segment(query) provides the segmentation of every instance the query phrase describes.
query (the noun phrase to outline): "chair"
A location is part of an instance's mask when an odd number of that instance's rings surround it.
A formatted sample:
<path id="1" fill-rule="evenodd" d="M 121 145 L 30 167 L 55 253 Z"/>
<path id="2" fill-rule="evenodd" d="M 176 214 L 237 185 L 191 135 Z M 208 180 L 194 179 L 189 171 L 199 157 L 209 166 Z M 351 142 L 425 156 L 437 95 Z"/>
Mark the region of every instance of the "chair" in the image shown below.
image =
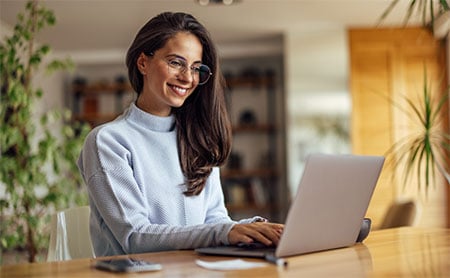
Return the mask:
<path id="1" fill-rule="evenodd" d="M 47 261 L 61 261 L 79 258 L 94 258 L 95 256 L 90 238 L 89 227 L 89 220 L 90 210 L 89 206 L 83 206 L 81 207 L 71 208 L 56 213 L 52 216 L 50 241 L 47 258 Z"/>
<path id="2" fill-rule="evenodd" d="M 418 207 L 415 201 L 411 200 L 406 201 L 395 201 L 388 209 L 380 226 L 380 229 L 384 229 L 391 228 L 406 226 L 413 226 L 418 218 Z"/>

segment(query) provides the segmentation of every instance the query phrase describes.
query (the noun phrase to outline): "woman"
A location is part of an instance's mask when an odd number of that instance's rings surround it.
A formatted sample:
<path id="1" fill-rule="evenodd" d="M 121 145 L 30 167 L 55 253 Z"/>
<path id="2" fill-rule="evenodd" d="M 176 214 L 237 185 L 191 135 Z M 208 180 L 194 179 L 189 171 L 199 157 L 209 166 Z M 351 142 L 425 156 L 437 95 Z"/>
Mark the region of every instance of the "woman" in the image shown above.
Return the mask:
<path id="1" fill-rule="evenodd" d="M 231 146 L 231 129 L 225 105 L 222 77 L 219 68 L 216 49 L 206 29 L 192 15 L 181 13 L 161 13 L 141 28 L 127 53 L 126 61 L 131 85 L 138 95 L 136 100 L 118 119 L 94 129 L 88 136 L 78 162 L 79 168 L 87 185 L 91 210 L 90 230 L 96 256 L 104 256 L 176 249 L 185 249 L 226 244 L 249 243 L 256 241 L 269 245 L 277 244 L 283 229 L 281 224 L 269 223 L 259 216 L 235 222 L 230 219 L 225 208 L 218 167 L 223 165 L 229 154 Z"/>

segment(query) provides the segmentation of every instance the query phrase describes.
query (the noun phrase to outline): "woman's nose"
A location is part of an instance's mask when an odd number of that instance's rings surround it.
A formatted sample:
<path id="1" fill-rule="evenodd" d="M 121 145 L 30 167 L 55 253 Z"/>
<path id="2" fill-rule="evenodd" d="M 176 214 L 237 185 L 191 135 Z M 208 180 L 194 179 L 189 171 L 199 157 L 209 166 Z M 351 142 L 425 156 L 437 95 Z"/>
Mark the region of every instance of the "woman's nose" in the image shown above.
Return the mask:
<path id="1" fill-rule="evenodd" d="M 178 79 L 187 82 L 193 82 L 194 80 L 193 74 L 191 69 L 187 68 L 185 68 L 185 69 L 179 72 Z"/>

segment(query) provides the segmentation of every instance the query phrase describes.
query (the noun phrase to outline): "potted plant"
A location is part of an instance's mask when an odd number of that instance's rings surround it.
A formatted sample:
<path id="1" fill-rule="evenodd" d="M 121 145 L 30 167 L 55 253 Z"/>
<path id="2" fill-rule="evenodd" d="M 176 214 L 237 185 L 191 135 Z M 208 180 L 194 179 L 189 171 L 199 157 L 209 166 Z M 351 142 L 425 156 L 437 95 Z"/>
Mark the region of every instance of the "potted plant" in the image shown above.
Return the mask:
<path id="1" fill-rule="evenodd" d="M 393 105 L 411 119 L 416 126 L 409 134 L 395 143 L 387 152 L 387 157 L 389 165 L 393 167 L 392 177 L 395 177 L 397 171 L 401 174 L 404 186 L 407 185 L 412 178 L 416 177 L 419 188 L 424 185 L 426 193 L 430 185 L 434 184 L 436 180 L 436 169 L 450 184 L 450 167 L 448 162 L 450 151 L 450 134 L 445 132 L 445 128 L 442 123 L 445 116 L 445 110 L 448 106 L 449 92 L 447 91 L 438 94 L 433 88 L 427 78 L 427 72 L 425 67 L 424 74 L 423 87 L 421 91 L 422 95 L 420 101 L 416 101 L 409 97 L 404 98 L 405 104 L 398 103 L 392 99 L 388 99 Z"/>
<path id="2" fill-rule="evenodd" d="M 11 36 L 2 39 L 0 43 L 0 78 L 1 82 L 0 105 L 0 222 L 0 257 L 4 250 L 24 249 L 28 254 L 28 262 L 34 262 L 39 251 L 46 248 L 49 236 L 48 221 L 53 211 L 75 204 L 86 204 L 87 200 L 75 162 L 83 143 L 83 139 L 89 129 L 86 125 L 70 122 L 70 112 L 58 110 L 46 112 L 42 115 L 36 115 L 34 107 L 38 104 L 44 92 L 33 85 L 33 78 L 37 72 L 45 69 L 51 71 L 65 69 L 71 66 L 71 60 L 54 60 L 47 63 L 45 59 L 51 48 L 47 45 L 40 45 L 35 41 L 36 34 L 44 28 L 55 24 L 54 14 L 36 1 L 28 1 L 24 12 L 18 15 L 18 21 Z"/>

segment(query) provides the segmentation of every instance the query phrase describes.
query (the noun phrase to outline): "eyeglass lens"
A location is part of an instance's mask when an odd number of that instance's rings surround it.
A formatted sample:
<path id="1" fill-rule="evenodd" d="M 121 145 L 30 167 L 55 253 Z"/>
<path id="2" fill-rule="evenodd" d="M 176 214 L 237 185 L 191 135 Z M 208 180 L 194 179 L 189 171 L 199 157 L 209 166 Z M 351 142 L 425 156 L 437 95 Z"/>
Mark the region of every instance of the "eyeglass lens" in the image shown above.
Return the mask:
<path id="1" fill-rule="evenodd" d="M 212 74 L 211 71 L 208 66 L 201 64 L 201 65 L 197 67 L 199 76 L 199 85 L 205 84 L 209 79 Z"/>
<path id="2" fill-rule="evenodd" d="M 205 84 L 209 79 L 212 74 L 210 69 L 207 65 L 201 64 L 197 65 L 196 65 L 189 67 L 192 75 L 195 80 L 198 81 L 198 84 L 201 85 Z M 170 69 L 168 70 L 173 69 L 178 73 L 183 72 L 184 74 L 188 68 L 186 62 L 181 59 L 171 59 L 167 61 L 169 68 Z"/>

